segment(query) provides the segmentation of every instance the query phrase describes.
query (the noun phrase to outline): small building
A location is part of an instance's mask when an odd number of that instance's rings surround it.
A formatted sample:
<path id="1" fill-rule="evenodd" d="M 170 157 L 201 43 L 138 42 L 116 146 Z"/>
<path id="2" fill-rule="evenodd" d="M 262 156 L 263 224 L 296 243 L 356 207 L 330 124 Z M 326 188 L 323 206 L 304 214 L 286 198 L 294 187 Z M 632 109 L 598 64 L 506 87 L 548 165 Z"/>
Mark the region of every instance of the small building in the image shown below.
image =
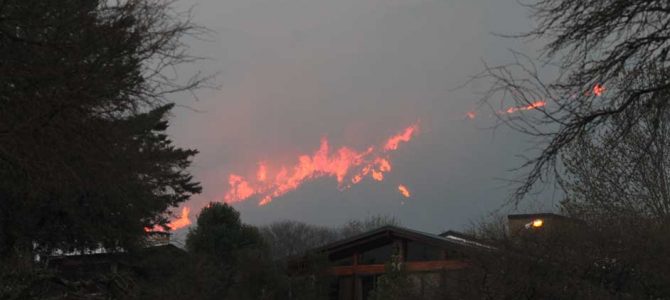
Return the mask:
<path id="1" fill-rule="evenodd" d="M 136 284 L 151 280 L 159 282 L 170 275 L 165 273 L 165 269 L 181 267 L 188 255 L 185 250 L 169 243 L 170 233 L 164 232 L 148 232 L 144 247 L 130 253 L 122 250 L 110 251 L 100 248 L 89 251 L 77 251 L 65 253 L 56 250 L 53 255 L 46 257 L 41 260 L 45 267 L 56 274 L 63 283 L 52 287 L 45 288 L 50 299 L 124 299 L 128 297 L 128 293 L 138 288 Z"/>
<path id="2" fill-rule="evenodd" d="M 429 287 L 448 285 L 453 275 L 468 267 L 468 257 L 478 251 L 490 251 L 494 248 L 478 241 L 467 235 L 453 231 L 448 231 L 439 235 L 432 234 L 395 226 L 386 226 L 329 244 L 314 250 L 313 253 L 327 258 L 328 266 L 325 272 L 333 278 L 329 295 L 331 299 L 348 300 L 363 300 L 368 299 L 370 291 L 374 289 L 378 277 L 388 271 L 390 261 L 402 265 L 403 270 L 411 274 L 417 289 L 423 290 Z"/>
<path id="3" fill-rule="evenodd" d="M 170 244 L 170 239 L 171 233 L 163 231 L 149 231 L 147 232 L 146 233 L 146 237 L 145 242 L 147 247 L 149 247 L 164 246 Z"/>

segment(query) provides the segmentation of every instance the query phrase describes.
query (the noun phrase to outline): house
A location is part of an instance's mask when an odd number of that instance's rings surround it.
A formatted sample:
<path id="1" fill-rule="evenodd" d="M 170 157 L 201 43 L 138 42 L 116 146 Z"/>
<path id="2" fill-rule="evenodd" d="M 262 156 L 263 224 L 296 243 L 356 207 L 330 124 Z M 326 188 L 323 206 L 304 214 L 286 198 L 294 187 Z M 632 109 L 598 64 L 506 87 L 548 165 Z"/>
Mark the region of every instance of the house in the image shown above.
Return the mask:
<path id="1" fill-rule="evenodd" d="M 371 231 L 335 242 L 313 250 L 311 253 L 324 257 L 328 261 L 325 273 L 333 278 L 329 295 L 331 299 L 350 300 L 361 300 L 368 299 L 369 294 L 376 284 L 378 277 L 394 267 L 390 262 L 394 263 L 405 271 L 411 274 L 412 280 L 416 282 L 416 288 L 421 290 L 431 287 L 448 284 L 453 275 L 468 267 L 468 257 L 474 253 L 484 251 L 490 252 L 495 249 L 467 235 L 453 231 L 448 231 L 439 235 L 432 234 L 395 226 L 385 226 Z M 310 262 L 302 260 L 302 264 L 294 264 L 291 268 L 299 273 Z"/>
<path id="2" fill-rule="evenodd" d="M 479 240 L 469 235 L 450 230 L 440 234 L 433 234 L 396 226 L 385 226 L 368 232 L 331 243 L 310 251 L 306 257 L 292 263 L 290 267 L 295 274 L 309 274 L 309 269 L 314 270 L 313 264 L 317 259 L 326 263 L 319 267 L 321 276 L 330 276 L 329 298 L 341 300 L 364 300 L 369 298 L 369 293 L 376 287 L 378 277 L 400 266 L 412 279 L 415 288 L 422 294 L 425 290 L 436 287 L 441 288 L 452 286 L 457 283 L 476 259 L 486 256 L 494 259 L 498 250 L 495 246 Z M 509 234 L 512 238 L 531 235 L 546 236 L 567 224 L 579 224 L 577 220 L 550 213 L 508 215 L 508 226 Z"/>
<path id="3" fill-rule="evenodd" d="M 102 248 L 84 252 L 79 251 L 66 253 L 58 251 L 51 256 L 45 257 L 42 261 L 45 267 L 58 275 L 55 281 L 59 284 L 52 284 L 44 288 L 46 294 L 39 296 L 45 298 L 62 299 L 94 299 L 127 298 L 132 291 L 139 290 L 141 295 L 142 286 L 148 283 L 162 282 L 171 275 L 165 270 L 175 270 L 187 263 L 188 253 L 183 249 L 169 243 L 170 234 L 165 232 L 149 232 L 147 236 L 145 247 L 132 252 L 120 251 L 108 251 Z"/>

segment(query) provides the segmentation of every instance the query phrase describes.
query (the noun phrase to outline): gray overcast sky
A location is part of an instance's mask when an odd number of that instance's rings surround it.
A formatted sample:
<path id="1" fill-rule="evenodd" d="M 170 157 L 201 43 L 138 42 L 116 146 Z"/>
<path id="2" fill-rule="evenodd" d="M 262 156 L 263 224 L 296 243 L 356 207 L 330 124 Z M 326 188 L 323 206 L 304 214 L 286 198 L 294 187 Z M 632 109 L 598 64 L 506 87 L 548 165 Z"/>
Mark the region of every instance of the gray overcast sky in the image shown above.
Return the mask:
<path id="1" fill-rule="evenodd" d="M 514 156 L 528 149 L 527 138 L 505 129 L 494 131 L 483 129 L 495 123 L 487 108 L 480 109 L 477 121 L 465 120 L 465 113 L 477 107 L 476 86 L 453 90 L 483 68 L 482 59 L 494 64 L 505 63 L 512 48 L 535 56 L 533 44 L 496 37 L 491 33 L 517 33 L 529 30 L 532 23 L 524 9 L 513 0 L 219 0 L 178 1 L 179 8 L 193 7 L 194 22 L 213 30 L 210 41 L 189 41 L 192 53 L 211 59 L 179 70 L 187 74 L 197 69 L 207 73 L 221 72 L 216 80 L 222 89 L 198 91 L 199 101 L 177 101 L 199 111 L 178 108 L 174 112 L 171 133 L 178 145 L 201 150 L 192 169 L 205 191 L 187 203 L 196 213 L 208 201 L 221 200 L 226 191 L 228 173 L 249 171 L 259 160 L 291 162 L 300 153 L 310 153 L 318 148 L 321 137 L 327 136 L 333 146 L 347 145 L 359 149 L 376 144 L 417 120 L 421 122 L 421 134 L 390 156 L 395 168 L 381 184 L 368 180 L 345 191 L 339 191 L 335 179 L 325 178 L 309 182 L 266 206 L 258 207 L 255 200 L 233 205 L 241 212 L 243 221 L 254 224 L 290 219 L 325 225 L 341 224 L 349 219 L 379 213 L 396 215 L 409 227 L 434 232 L 449 228 L 460 229 L 502 205 L 511 188 L 498 178 L 514 178 L 508 170 L 520 164 Z M 413 196 L 403 206 L 396 187 L 401 181 L 411 189 Z M 543 193 L 543 203 L 552 202 L 551 193 Z"/>

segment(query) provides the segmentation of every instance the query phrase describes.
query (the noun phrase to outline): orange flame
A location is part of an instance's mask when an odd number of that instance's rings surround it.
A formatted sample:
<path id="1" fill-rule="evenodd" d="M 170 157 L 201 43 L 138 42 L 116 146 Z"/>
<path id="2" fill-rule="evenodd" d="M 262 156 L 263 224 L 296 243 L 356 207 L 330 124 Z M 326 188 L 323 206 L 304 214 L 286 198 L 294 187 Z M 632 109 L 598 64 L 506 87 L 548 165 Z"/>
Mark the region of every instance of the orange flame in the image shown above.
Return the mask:
<path id="1" fill-rule="evenodd" d="M 539 100 L 527 105 L 510 107 L 503 111 L 499 111 L 498 114 L 511 114 L 520 111 L 524 111 L 536 109 L 546 106 L 546 101 Z M 600 83 L 596 83 L 590 92 L 588 91 L 584 94 L 587 96 L 591 93 L 598 97 L 602 96 L 606 90 L 604 85 Z M 465 113 L 465 118 L 471 120 L 475 119 L 478 114 L 474 111 L 470 111 Z M 574 94 L 571 98 L 572 99 L 576 98 Z"/>
<path id="2" fill-rule="evenodd" d="M 407 128 L 406 128 L 403 133 L 390 138 L 387 142 L 384 148 L 387 151 L 391 150 L 395 150 L 397 149 L 400 142 L 408 142 L 411 138 L 416 130 L 418 129 L 417 126 L 411 126 Z"/>
<path id="3" fill-rule="evenodd" d="M 595 84 L 593 88 L 593 94 L 598 97 L 602 95 L 605 90 L 604 86 L 601 84 Z"/>
<path id="4" fill-rule="evenodd" d="M 544 101 L 536 101 L 532 103 L 529 103 L 531 104 L 525 106 L 521 106 L 511 107 L 504 111 L 504 113 L 510 114 L 518 111 L 522 111 L 531 110 L 546 106 L 546 102 Z"/>
<path id="5" fill-rule="evenodd" d="M 179 218 L 174 220 L 168 224 L 168 227 L 172 230 L 177 230 L 181 228 L 185 227 L 191 224 L 189 217 L 190 212 L 190 208 L 186 206 L 182 208 L 181 215 Z M 162 232 L 165 230 L 161 227 L 159 226 L 155 226 L 153 227 L 146 227 L 145 230 L 146 232 L 155 231 Z"/>
<path id="6" fill-rule="evenodd" d="M 264 163 L 260 163 L 259 166 L 259 168 L 257 172 L 257 179 L 262 182 L 266 180 L 267 178 L 267 171 L 266 166 Z"/>
<path id="7" fill-rule="evenodd" d="M 261 163 L 255 177 L 246 178 L 235 174 L 230 174 L 228 179 L 229 189 L 223 198 L 226 203 L 234 203 L 244 201 L 253 196 L 258 196 L 260 200 L 259 205 L 269 204 L 273 199 L 296 189 L 305 182 L 312 179 L 323 177 L 334 177 L 341 188 L 347 188 L 352 184 L 360 183 L 367 175 L 377 181 L 382 181 L 385 173 L 390 172 L 392 168 L 389 158 L 389 152 L 397 150 L 400 144 L 409 142 L 418 130 L 418 125 L 413 125 L 406 128 L 401 132 L 387 139 L 382 147 L 368 147 L 366 151 L 359 152 L 347 147 L 341 147 L 333 152 L 327 139 L 322 138 L 319 149 L 310 155 L 304 154 L 299 156 L 297 163 L 290 167 L 283 166 L 275 168 L 270 164 Z"/>
<path id="8" fill-rule="evenodd" d="M 401 184 L 401 185 L 398 186 L 399 193 L 400 192 L 404 197 L 409 198 L 411 195 L 409 189 L 405 186 Z"/>
<path id="9" fill-rule="evenodd" d="M 186 206 L 182 208 L 181 217 L 171 222 L 169 225 L 172 230 L 176 230 L 187 226 L 191 224 L 189 217 L 190 212 L 190 208 Z"/>
<path id="10" fill-rule="evenodd" d="M 382 172 L 381 171 L 373 170 L 372 173 L 372 178 L 377 181 L 383 181 L 384 176 Z"/>

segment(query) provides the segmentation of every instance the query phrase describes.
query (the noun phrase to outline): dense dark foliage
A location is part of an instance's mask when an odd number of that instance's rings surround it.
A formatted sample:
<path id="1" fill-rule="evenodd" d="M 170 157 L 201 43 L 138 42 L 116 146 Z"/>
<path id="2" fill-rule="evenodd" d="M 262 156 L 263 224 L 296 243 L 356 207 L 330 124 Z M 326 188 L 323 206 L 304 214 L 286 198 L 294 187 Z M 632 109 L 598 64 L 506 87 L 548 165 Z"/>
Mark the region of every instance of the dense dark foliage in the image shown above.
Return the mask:
<path id="1" fill-rule="evenodd" d="M 173 106 L 165 98 L 170 93 L 192 89 L 201 84 L 200 78 L 181 84 L 163 76 L 163 70 L 190 59 L 183 51 L 180 38 L 197 30 L 188 21 L 172 17 L 168 3 L 162 1 L 134 0 L 116 2 L 104 1 L 63 1 L 9 0 L 0 4 L 0 298 L 21 299 L 84 295 L 89 286 L 106 286 L 110 297 L 125 298 L 132 289 L 130 278 L 119 272 L 86 278 L 86 284 L 75 284 L 51 270 L 44 269 L 53 251 L 83 251 L 102 248 L 112 251 L 132 251 L 143 245 L 146 226 L 167 225 L 170 210 L 202 189 L 186 170 L 197 151 L 175 147 L 165 133 L 168 115 Z"/>
<path id="2" fill-rule="evenodd" d="M 479 237 L 495 245 L 499 250 L 486 255 L 473 256 L 473 267 L 463 277 L 457 289 L 459 294 L 478 299 L 669 299 L 670 295 L 667 283 L 670 278 L 670 261 L 664 253 L 670 250 L 670 240 L 667 235 L 668 227 L 644 218 L 619 216 L 612 218 L 593 218 L 567 226 L 562 226 L 549 232 L 539 232 L 523 234 L 507 232 L 502 224 L 496 222 L 483 224 L 478 230 Z"/>
<path id="3" fill-rule="evenodd" d="M 618 216 L 624 218 L 637 217 L 661 223 L 670 222 L 670 166 L 669 162 L 670 134 L 669 116 L 654 122 L 652 113 L 630 128 L 630 133 L 622 138 L 617 138 L 611 134 L 586 135 L 577 140 L 562 156 L 566 172 L 561 178 L 561 184 L 567 194 L 562 206 L 571 214 L 586 219 L 612 218 Z"/>
<path id="4" fill-rule="evenodd" d="M 274 268 L 269 250 L 257 228 L 242 223 L 238 212 L 229 205 L 220 203 L 211 203 L 202 210 L 198 218 L 196 227 L 189 232 L 186 244 L 189 253 L 193 256 L 195 267 L 193 275 L 200 299 L 222 299 L 226 298 L 241 299 L 270 299 L 273 293 L 276 282 Z"/>
<path id="5" fill-rule="evenodd" d="M 53 249 L 70 250 L 103 247 L 110 249 L 133 248 L 142 240 L 144 226 L 165 225 L 169 216 L 166 211 L 200 192 L 200 187 L 186 171 L 195 150 L 176 148 L 165 134 L 167 114 L 172 107 L 164 98 L 167 93 L 192 88 L 199 84 L 198 80 L 180 85 L 161 75 L 163 69 L 187 60 L 179 40 L 194 27 L 169 15 L 169 6 L 162 1 L 134 0 L 117 2 L 101 1 L 22 1 L 3 1 L 0 5 L 0 258 L 32 257 L 35 253 L 47 254 Z"/>

